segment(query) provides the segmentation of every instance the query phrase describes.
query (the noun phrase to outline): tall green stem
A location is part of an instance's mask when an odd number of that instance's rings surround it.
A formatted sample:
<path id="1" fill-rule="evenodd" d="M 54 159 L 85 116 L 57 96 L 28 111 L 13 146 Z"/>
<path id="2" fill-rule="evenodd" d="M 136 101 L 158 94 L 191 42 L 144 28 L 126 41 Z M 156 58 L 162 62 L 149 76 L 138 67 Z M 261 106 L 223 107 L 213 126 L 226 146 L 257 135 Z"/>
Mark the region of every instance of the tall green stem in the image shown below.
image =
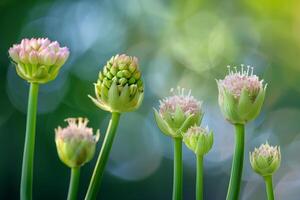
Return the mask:
<path id="1" fill-rule="evenodd" d="M 272 200 L 276 199 L 274 197 L 273 186 L 272 179 L 272 175 L 264 177 L 265 182 L 266 186 L 266 190 L 268 198 L 268 200 Z"/>
<path id="2" fill-rule="evenodd" d="M 108 159 L 115 135 L 119 121 L 120 115 L 120 113 L 113 112 L 109 124 L 101 150 L 98 157 L 96 165 L 94 169 L 93 174 L 91 178 L 88 190 L 86 194 L 85 200 L 95 200 L 101 183 L 101 181 L 104 171 L 105 166 Z"/>
<path id="3" fill-rule="evenodd" d="M 183 174 L 182 165 L 182 139 L 180 138 L 174 138 L 174 164 L 173 183 L 173 200 L 181 200 L 182 198 L 182 178 Z"/>
<path id="4" fill-rule="evenodd" d="M 231 173 L 229 185 L 227 195 L 227 200 L 238 200 L 241 182 L 243 168 L 244 152 L 244 134 L 245 128 L 243 124 L 235 124 L 235 146 L 231 171 Z"/>
<path id="5" fill-rule="evenodd" d="M 203 200 L 203 156 L 201 155 L 196 155 L 197 162 L 197 166 L 196 181 L 196 200 Z"/>
<path id="6" fill-rule="evenodd" d="M 30 89 L 28 101 L 27 120 L 26 125 L 26 129 L 25 142 L 23 154 L 22 171 L 21 179 L 20 192 L 20 199 L 23 200 L 31 200 L 32 198 L 32 192 L 33 172 L 34 154 L 35 140 L 36 118 L 37 109 L 38 95 L 38 91 L 39 85 L 36 83 L 31 83 L 30 85 Z"/>
<path id="7" fill-rule="evenodd" d="M 68 196 L 67 200 L 76 200 L 77 198 L 78 189 L 80 177 L 80 167 L 76 168 L 72 168 L 71 170 L 71 174 L 69 187 Z"/>

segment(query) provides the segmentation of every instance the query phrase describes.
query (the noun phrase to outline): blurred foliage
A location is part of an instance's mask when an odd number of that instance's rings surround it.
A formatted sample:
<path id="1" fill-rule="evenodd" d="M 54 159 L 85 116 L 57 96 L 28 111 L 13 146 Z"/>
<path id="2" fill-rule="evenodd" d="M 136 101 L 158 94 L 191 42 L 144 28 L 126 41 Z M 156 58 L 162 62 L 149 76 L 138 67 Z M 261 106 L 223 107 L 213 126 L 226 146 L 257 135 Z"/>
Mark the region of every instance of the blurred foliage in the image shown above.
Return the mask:
<path id="1" fill-rule="evenodd" d="M 116 53 L 125 53 L 139 57 L 146 88 L 145 98 L 142 107 L 136 112 L 123 115 L 98 199 L 128 199 L 133 200 L 170 199 L 172 186 L 172 147 L 170 139 L 160 133 L 154 122 L 152 108 L 158 106 L 158 99 L 169 94 L 169 89 L 178 85 L 192 89 L 193 94 L 204 101 L 205 114 L 203 123 L 215 131 L 215 143 L 212 150 L 205 158 L 205 199 L 225 199 L 230 169 L 233 139 L 232 128 L 222 117 L 217 104 L 217 89 L 215 80 L 223 77 L 226 73 L 226 65 L 237 65 L 243 63 L 255 66 L 255 72 L 268 83 L 266 102 L 259 118 L 247 126 L 246 152 L 248 152 L 266 140 L 273 144 L 281 145 L 283 161 L 281 167 L 275 177 L 275 186 L 278 199 L 297 200 L 300 195 L 300 161 L 297 154 L 300 150 L 299 124 L 300 112 L 299 66 L 300 44 L 300 2 L 296 0 L 285 1 L 275 0 L 192 0 L 188 1 L 180 0 L 149 1 L 145 0 L 75 0 L 40 1 L 36 0 L 0 0 L 0 134 L 0 199 L 18 199 L 18 195 L 25 128 L 28 88 L 28 84 L 18 77 L 8 58 L 8 47 L 26 37 L 47 37 L 69 47 L 71 51 L 70 58 L 56 80 L 41 87 L 37 128 L 34 188 L 34 199 L 66 199 L 70 171 L 58 160 L 54 142 L 54 128 L 64 124 L 63 118 L 83 116 L 90 118 L 92 128 L 100 128 L 102 141 L 108 121 L 109 114 L 96 108 L 86 96 L 93 93 L 93 83 L 97 78 L 98 72 L 109 58 Z M 253 173 L 246 154 L 243 182 L 242 199 L 265 199 L 263 183 L 259 176 Z M 195 169 L 195 159 L 192 153 L 184 148 L 184 199 L 194 199 Z M 96 159 L 82 169 L 80 194 L 82 200 Z"/>

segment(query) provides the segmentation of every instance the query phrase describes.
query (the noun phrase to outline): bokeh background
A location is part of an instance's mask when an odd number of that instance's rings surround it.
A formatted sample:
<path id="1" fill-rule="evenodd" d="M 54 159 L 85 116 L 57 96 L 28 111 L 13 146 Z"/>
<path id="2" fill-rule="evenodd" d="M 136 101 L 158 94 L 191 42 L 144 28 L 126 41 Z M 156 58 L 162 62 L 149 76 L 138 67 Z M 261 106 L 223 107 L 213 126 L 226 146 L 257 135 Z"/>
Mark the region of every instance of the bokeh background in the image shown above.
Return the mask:
<path id="1" fill-rule="evenodd" d="M 267 95 L 260 117 L 247 125 L 245 166 L 241 196 L 242 200 L 265 199 L 264 183 L 260 177 L 251 171 L 247 152 L 267 140 L 273 145 L 277 144 L 281 146 L 282 156 L 282 165 L 274 177 L 277 199 L 298 200 L 300 195 L 300 122 L 300 1 L 262 0 L 128 0 L 22 0 L 0 0 L 0 178 L 0 199 L 10 200 L 18 198 L 23 146 L 25 130 L 28 84 L 17 76 L 14 68 L 9 60 L 7 51 L 10 46 L 25 37 L 47 37 L 69 47 L 72 54 L 55 81 L 41 86 L 39 97 L 34 182 L 34 199 L 66 199 L 69 177 L 69 169 L 62 164 L 57 156 L 54 141 L 54 129 L 59 125 L 65 126 L 64 119 L 68 117 L 88 116 L 92 128 L 101 130 L 103 140 L 110 113 L 100 110 L 87 98 L 87 94 L 93 94 L 93 83 L 97 78 L 98 72 L 111 56 L 118 53 L 134 54 L 139 58 L 145 84 L 145 99 L 139 111 L 123 114 L 100 191 L 98 199 L 159 200 L 171 199 L 172 183 L 172 146 L 171 139 L 163 135 L 155 125 L 152 107 L 158 107 L 158 100 L 169 94 L 169 88 L 180 86 L 190 89 L 195 97 L 202 100 L 205 113 L 203 123 L 215 131 L 215 142 L 212 150 L 205 158 L 205 199 L 216 200 L 225 199 L 229 177 L 233 147 L 233 128 L 223 118 L 218 107 L 216 79 L 223 78 L 227 72 L 226 66 L 244 64 L 254 66 L 255 73 L 268 83 Z M 192 152 L 184 148 L 184 200 L 194 199 L 195 173 L 195 158 Z M 80 199 L 83 199 L 96 158 L 82 169 Z"/>

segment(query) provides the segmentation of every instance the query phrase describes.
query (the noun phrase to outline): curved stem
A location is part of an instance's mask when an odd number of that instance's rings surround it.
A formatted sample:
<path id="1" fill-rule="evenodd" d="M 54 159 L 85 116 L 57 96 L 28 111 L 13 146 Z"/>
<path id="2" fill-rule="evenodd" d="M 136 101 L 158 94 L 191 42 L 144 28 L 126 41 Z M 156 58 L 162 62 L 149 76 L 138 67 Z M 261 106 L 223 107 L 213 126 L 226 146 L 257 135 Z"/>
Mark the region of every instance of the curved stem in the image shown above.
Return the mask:
<path id="1" fill-rule="evenodd" d="M 20 199 L 23 200 L 31 200 L 32 198 L 32 192 L 33 172 L 34 154 L 35 140 L 36 118 L 37 109 L 38 95 L 38 91 L 39 85 L 36 83 L 31 83 L 30 86 L 29 96 L 28 101 L 27 120 L 26 125 L 26 129 L 25 142 L 23 154 L 22 171 L 21 179 L 20 192 Z"/>
<path id="2" fill-rule="evenodd" d="M 266 186 L 266 190 L 268 198 L 268 200 L 274 200 L 275 198 L 274 199 L 273 185 L 272 180 L 272 176 L 268 176 L 264 177 L 264 178 Z"/>
<path id="3" fill-rule="evenodd" d="M 196 155 L 197 159 L 197 166 L 196 183 L 196 200 L 203 200 L 203 156 L 201 155 Z"/>
<path id="4" fill-rule="evenodd" d="M 227 200 L 237 200 L 239 196 L 239 194 L 241 182 L 243 168 L 244 152 L 244 134 L 245 128 L 243 124 L 235 124 L 235 147 L 234 151 L 233 160 L 229 185 L 227 195 Z"/>
<path id="5" fill-rule="evenodd" d="M 111 118 L 108 128 L 106 132 L 105 138 L 95 166 L 92 177 L 91 178 L 88 190 L 85 197 L 85 200 L 92 200 L 96 199 L 97 194 L 101 183 L 101 181 L 104 171 L 105 166 L 108 159 L 109 155 L 115 135 L 119 121 L 120 115 L 120 113 L 113 112 Z"/>
<path id="6" fill-rule="evenodd" d="M 80 177 L 80 169 L 79 167 L 77 168 L 72 168 L 71 170 L 71 174 L 69 188 L 67 200 L 76 200 L 77 198 L 78 189 Z"/>
<path id="7" fill-rule="evenodd" d="M 180 138 L 174 138 L 174 164 L 173 183 L 173 200 L 181 200 L 182 198 L 182 176 L 183 172 L 182 167 L 182 139 Z"/>

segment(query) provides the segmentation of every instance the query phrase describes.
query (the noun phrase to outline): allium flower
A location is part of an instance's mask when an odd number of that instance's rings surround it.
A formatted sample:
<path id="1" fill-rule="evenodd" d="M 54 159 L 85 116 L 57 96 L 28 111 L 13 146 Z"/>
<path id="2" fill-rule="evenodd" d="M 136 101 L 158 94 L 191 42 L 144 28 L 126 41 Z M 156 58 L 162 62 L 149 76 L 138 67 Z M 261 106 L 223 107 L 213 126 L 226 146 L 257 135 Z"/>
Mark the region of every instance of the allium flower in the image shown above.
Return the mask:
<path id="1" fill-rule="evenodd" d="M 254 171 L 264 177 L 267 176 L 271 175 L 279 168 L 281 160 L 281 156 L 280 149 L 278 146 L 270 146 L 266 141 L 266 144 L 262 144 L 258 149 L 256 147 L 252 153 L 250 151 L 250 162 L 252 167 Z"/>
<path id="2" fill-rule="evenodd" d="M 65 128 L 58 127 L 55 131 L 55 140 L 58 154 L 61 161 L 71 168 L 75 167 L 79 167 L 90 161 L 94 155 L 96 144 L 99 138 L 99 130 L 97 130 L 96 135 L 93 135 L 93 129 L 87 127 L 88 119 L 84 118 L 69 118 L 64 121 L 68 121 L 68 126 Z"/>
<path id="3" fill-rule="evenodd" d="M 195 125 L 191 127 L 190 127 L 184 135 L 183 133 L 183 140 L 187 147 L 191 150 L 197 155 L 201 155 L 202 156 L 208 153 L 211 148 L 212 148 L 213 142 L 213 132 L 208 129 L 208 127 L 204 128 Z"/>
<path id="4" fill-rule="evenodd" d="M 250 73 L 250 65 L 245 70 L 243 65 L 241 65 L 241 69 L 239 72 L 235 66 L 235 71 L 232 71 L 228 65 L 229 74 L 222 80 L 217 80 L 218 87 L 219 91 L 219 103 L 222 112 L 227 120 L 234 124 L 244 124 L 247 122 L 256 118 L 260 111 L 264 100 L 266 88 L 267 84 L 263 85 L 263 80 L 259 80 L 257 76 L 253 74 L 253 67 Z"/>
<path id="5" fill-rule="evenodd" d="M 196 124 L 200 123 L 202 118 L 203 114 L 201 107 L 202 102 L 200 102 L 191 95 L 191 90 L 186 95 L 184 88 L 177 88 L 177 94 L 172 88 L 171 90 L 172 96 L 166 98 L 160 101 L 159 112 L 155 108 L 154 110 L 156 122 L 161 131 L 165 134 L 169 136 L 182 138 L 182 133 L 186 132 L 188 128 Z"/>
<path id="6" fill-rule="evenodd" d="M 95 82 L 95 90 L 96 98 L 89 96 L 94 103 L 100 108 L 107 111 L 112 112 L 120 112 L 118 113 L 133 111 L 139 107 L 143 99 L 144 92 L 144 88 L 140 70 L 138 66 L 138 59 L 135 57 L 131 57 L 124 54 L 114 56 L 110 59 L 104 67 L 102 71 L 101 70 L 96 84 Z"/>
<path id="7" fill-rule="evenodd" d="M 12 46 L 9 50 L 9 54 L 16 67 L 16 70 L 19 76 L 29 82 L 40 83 L 45 83 L 55 79 L 58 74 L 61 67 L 66 61 L 69 55 L 69 51 L 67 47 L 60 47 L 58 41 L 52 42 L 47 38 L 39 38 L 37 39 L 34 38 L 30 39 L 23 39 L 20 44 L 16 44 Z"/>

